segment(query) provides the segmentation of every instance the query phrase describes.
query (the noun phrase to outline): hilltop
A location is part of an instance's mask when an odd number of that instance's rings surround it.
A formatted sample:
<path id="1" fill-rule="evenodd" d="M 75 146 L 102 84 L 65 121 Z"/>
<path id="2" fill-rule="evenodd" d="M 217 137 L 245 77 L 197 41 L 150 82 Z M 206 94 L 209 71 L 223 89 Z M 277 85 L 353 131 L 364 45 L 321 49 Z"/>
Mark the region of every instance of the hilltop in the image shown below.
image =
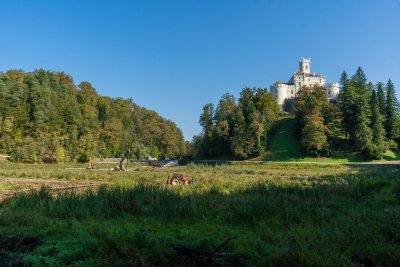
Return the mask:
<path id="1" fill-rule="evenodd" d="M 317 160 L 324 158 L 340 162 L 356 162 L 372 160 L 386 160 L 398 158 L 397 152 L 400 141 L 400 111 L 395 89 L 393 82 L 389 78 L 386 84 L 379 82 L 375 84 L 369 82 L 362 68 L 358 67 L 355 73 L 351 77 L 343 70 L 340 81 L 341 88 L 339 92 L 339 84 L 335 83 L 334 95 L 332 87 L 323 80 L 318 83 L 309 78 L 305 84 L 299 81 L 295 91 L 290 88 L 290 97 L 283 97 L 282 92 L 286 87 L 279 88 L 271 87 L 269 93 L 267 88 L 245 87 L 240 93 L 239 99 L 228 93 L 223 95 L 214 108 L 214 103 L 205 104 L 199 122 L 203 129 L 202 133 L 193 139 L 193 153 L 199 158 L 219 159 L 228 155 L 243 159 L 261 159 L 285 161 L 302 160 L 307 157 Z M 300 80 L 307 76 L 308 72 L 301 71 L 290 79 Z M 299 62 L 301 69 L 309 69 L 308 65 Z M 294 118 L 281 118 L 285 114 L 291 114 Z M 279 82 L 277 86 L 283 84 Z"/>
<path id="2" fill-rule="evenodd" d="M 185 142 L 181 131 L 174 122 L 165 119 L 155 112 L 139 106 L 131 99 L 113 98 L 100 95 L 90 83 L 85 81 L 76 86 L 72 77 L 62 72 L 45 71 L 41 69 L 33 72 L 24 72 L 20 70 L 11 70 L 0 74 L 0 154 L 9 154 L 14 161 L 36 162 L 51 161 L 63 162 L 68 161 L 87 161 L 89 157 L 122 157 L 129 147 L 132 151 L 132 157 L 137 159 L 149 156 L 156 157 L 164 156 L 177 157 L 186 154 Z"/>

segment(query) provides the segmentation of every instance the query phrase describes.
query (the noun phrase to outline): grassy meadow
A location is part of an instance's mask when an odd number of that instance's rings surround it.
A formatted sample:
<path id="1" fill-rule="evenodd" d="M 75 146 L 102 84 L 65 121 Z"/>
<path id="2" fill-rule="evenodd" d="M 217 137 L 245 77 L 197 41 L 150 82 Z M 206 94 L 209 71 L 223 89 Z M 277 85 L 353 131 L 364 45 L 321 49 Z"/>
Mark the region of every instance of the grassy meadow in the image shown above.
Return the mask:
<path id="1" fill-rule="evenodd" d="M 24 262 L 36 266 L 201 266 L 207 264 L 211 266 L 365 266 L 369 264 L 377 266 L 400 266 L 400 168 L 392 166 L 333 165 L 244 163 L 218 166 L 196 165 L 192 164 L 177 168 L 155 168 L 139 165 L 131 165 L 129 172 L 119 172 L 87 170 L 67 170 L 66 167 L 84 167 L 59 164 L 53 165 L 33 165 L 1 163 L 0 178 L 55 180 L 72 182 L 93 181 L 104 183 L 100 188 L 64 192 L 55 194 L 45 188 L 5 198 L 0 204 L 0 235 L 27 234 L 37 236 L 45 241 L 32 252 L 13 252 L 12 254 L 23 258 Z M 211 260 L 197 255 L 180 254 L 173 249 L 176 245 L 209 251 L 215 250 L 229 235 L 236 238 L 221 249 L 225 256 Z M 176 170 L 196 178 L 193 186 L 165 186 L 166 178 Z M 14 181 L 0 184 L 0 193 L 14 188 L 18 191 L 25 186 Z"/>

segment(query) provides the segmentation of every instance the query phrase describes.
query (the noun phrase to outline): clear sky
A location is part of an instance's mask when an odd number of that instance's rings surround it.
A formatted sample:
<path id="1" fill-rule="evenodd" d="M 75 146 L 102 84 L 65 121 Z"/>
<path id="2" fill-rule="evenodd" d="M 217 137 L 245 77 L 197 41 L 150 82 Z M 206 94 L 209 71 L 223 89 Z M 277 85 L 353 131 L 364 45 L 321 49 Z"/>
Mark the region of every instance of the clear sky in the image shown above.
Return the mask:
<path id="1" fill-rule="evenodd" d="M 76 84 L 82 81 L 89 81 L 103 95 L 126 98 L 131 97 L 140 105 L 156 111 L 164 117 L 175 121 L 182 130 L 186 140 L 201 132 L 198 120 L 203 105 L 209 102 L 216 103 L 223 93 L 228 92 L 237 96 L 244 86 L 268 87 L 277 80 L 288 80 L 292 72 L 297 70 L 299 57 L 312 57 L 311 71 L 326 75 L 329 82 L 338 81 L 343 70 L 352 75 L 358 66 L 362 66 L 369 80 L 374 82 L 392 79 L 398 92 L 400 88 L 400 0 L 337 0 L 333 1 L 231 0 L 182 0 L 104 1 L 96 0 L 40 1 L 2 1 L 0 7 L 0 70 L 19 69 L 30 71 L 39 68 L 65 72 L 73 76 Z"/>

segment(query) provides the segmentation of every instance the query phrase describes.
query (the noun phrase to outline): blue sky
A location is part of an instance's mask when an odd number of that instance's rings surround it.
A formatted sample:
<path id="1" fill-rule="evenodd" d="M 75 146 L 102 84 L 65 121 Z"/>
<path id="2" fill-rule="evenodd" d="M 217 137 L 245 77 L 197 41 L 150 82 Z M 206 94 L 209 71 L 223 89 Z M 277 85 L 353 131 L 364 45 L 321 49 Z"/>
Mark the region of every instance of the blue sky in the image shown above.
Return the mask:
<path id="1" fill-rule="evenodd" d="M 312 57 L 312 71 L 326 75 L 329 82 L 338 81 L 343 69 L 353 74 L 358 66 L 362 66 L 369 80 L 374 82 L 392 79 L 398 92 L 400 88 L 400 0 L 346 0 L 324 1 L 240 0 L 122 1 L 75 1 L 3 1 L 0 10 L 1 35 L 0 40 L 0 70 L 19 69 L 30 71 L 39 68 L 65 72 L 73 76 L 76 84 L 82 81 L 90 81 L 100 94 L 115 97 L 131 97 L 140 105 L 156 111 L 161 115 L 176 122 L 183 131 L 185 138 L 190 140 L 193 135 L 201 132 L 198 120 L 203 105 L 209 102 L 216 103 L 223 93 L 228 92 L 237 96 L 244 86 L 268 87 L 277 80 L 287 80 L 298 67 L 298 58 L 303 57 Z"/>

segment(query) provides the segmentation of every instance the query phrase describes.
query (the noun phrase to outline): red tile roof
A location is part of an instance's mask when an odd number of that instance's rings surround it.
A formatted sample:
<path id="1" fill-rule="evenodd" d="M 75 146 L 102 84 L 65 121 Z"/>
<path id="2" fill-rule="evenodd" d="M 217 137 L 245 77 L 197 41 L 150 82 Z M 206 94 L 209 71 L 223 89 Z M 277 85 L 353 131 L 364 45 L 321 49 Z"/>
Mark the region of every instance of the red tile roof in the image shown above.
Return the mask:
<path id="1" fill-rule="evenodd" d="M 322 75 L 318 74 L 310 74 L 306 73 L 305 76 L 308 77 L 319 77 Z"/>
<path id="2" fill-rule="evenodd" d="M 280 84 L 287 84 L 281 81 L 278 81 L 274 83 L 275 85 Z"/>
<path id="3" fill-rule="evenodd" d="M 307 77 L 318 77 L 322 76 L 320 74 L 316 74 L 304 73 L 300 71 L 296 71 L 294 74 L 296 75 L 303 74 Z"/>

